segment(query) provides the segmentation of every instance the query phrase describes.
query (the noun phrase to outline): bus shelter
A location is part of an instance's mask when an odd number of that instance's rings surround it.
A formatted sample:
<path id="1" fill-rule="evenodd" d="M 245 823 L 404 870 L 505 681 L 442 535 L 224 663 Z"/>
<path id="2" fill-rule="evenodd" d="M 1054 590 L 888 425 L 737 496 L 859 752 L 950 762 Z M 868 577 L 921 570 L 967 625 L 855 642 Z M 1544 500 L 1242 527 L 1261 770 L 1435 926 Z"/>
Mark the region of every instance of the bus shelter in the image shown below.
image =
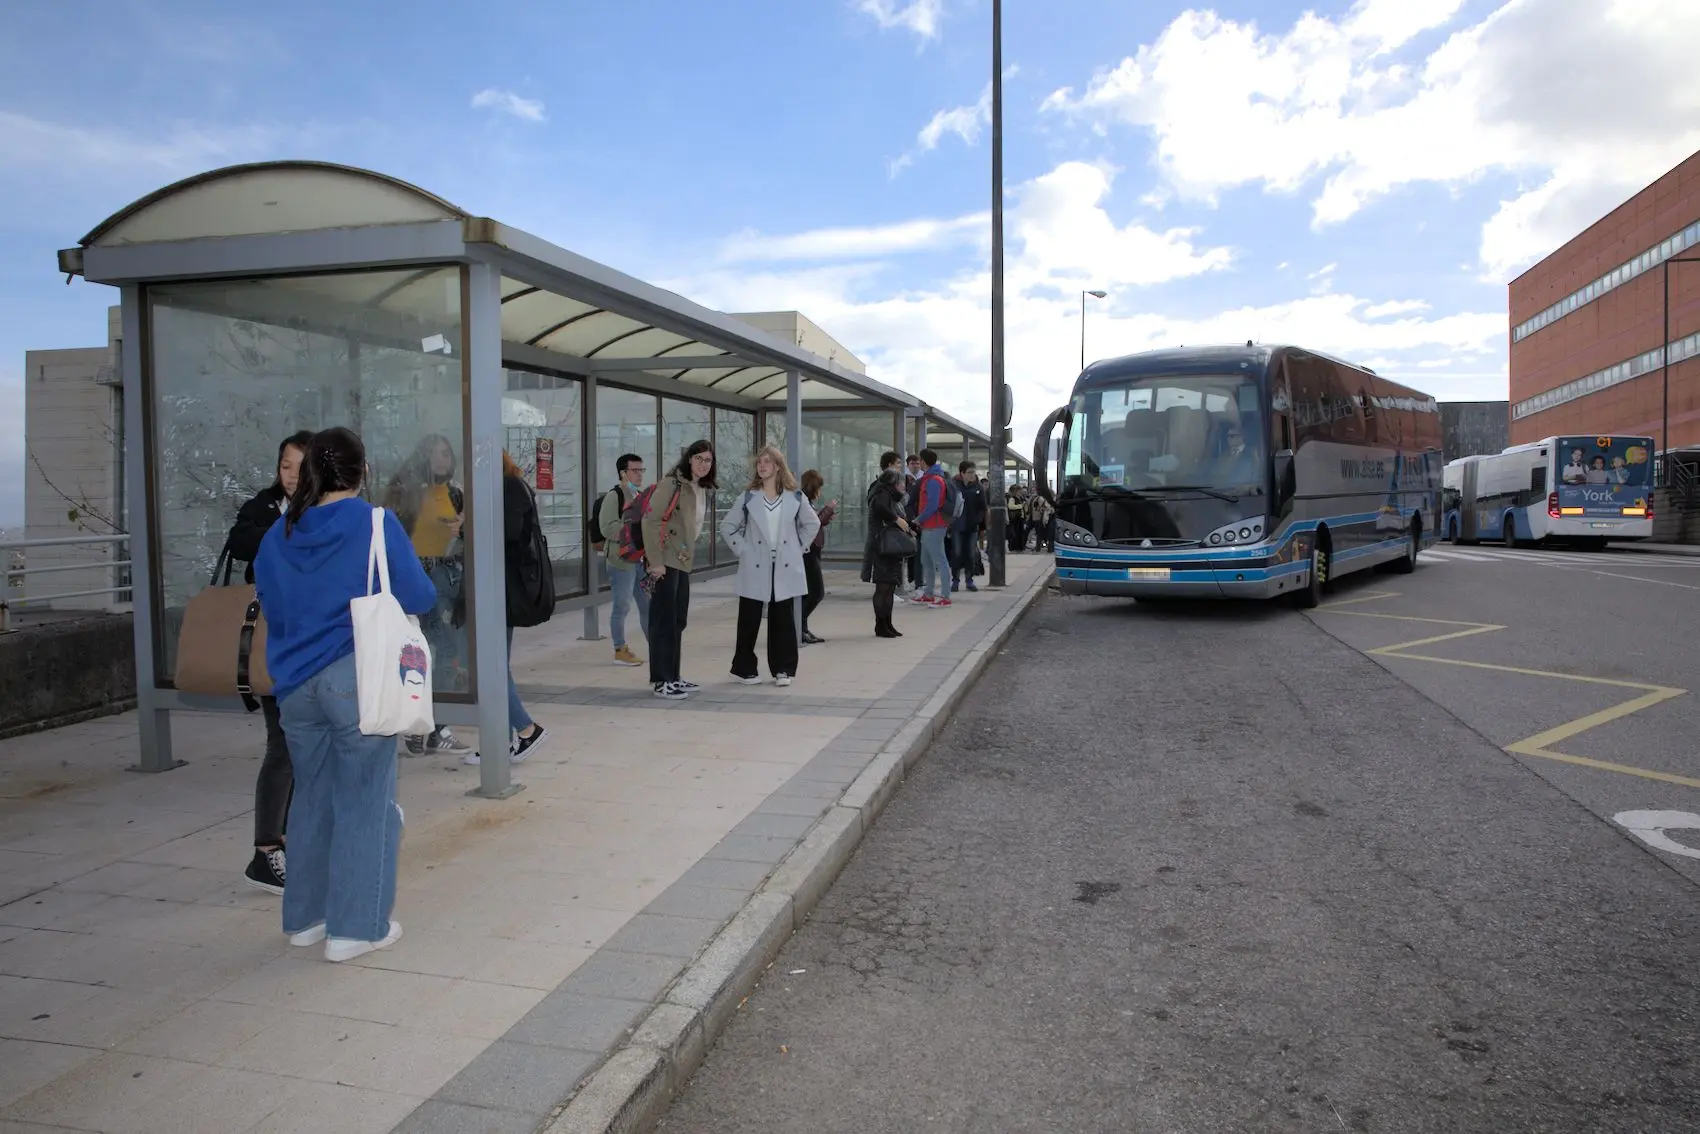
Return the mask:
<path id="1" fill-rule="evenodd" d="M 438 662 L 434 693 L 441 722 L 477 726 L 483 741 L 478 796 L 513 794 L 507 744 L 507 661 L 501 500 L 504 450 L 520 465 L 538 497 L 562 611 L 584 608 L 586 637 L 596 637 L 595 605 L 606 585 L 587 537 L 587 511 L 615 481 L 615 458 L 630 451 L 645 458 L 654 480 L 694 439 L 713 439 L 721 465 L 712 526 L 748 477 L 758 438 L 783 444 L 795 469 L 831 462 L 845 502 L 858 501 L 885 448 L 908 449 L 935 412 L 915 398 L 754 327 L 379 173 L 326 163 L 291 161 L 225 167 L 164 187 L 112 215 L 59 257 L 61 271 L 121 289 L 121 387 L 129 510 L 142 771 L 172 769 L 171 713 L 182 710 L 241 710 L 240 700 L 193 696 L 173 689 L 178 632 L 186 603 L 208 580 L 240 503 L 273 481 L 278 443 L 297 430 L 347 425 L 367 443 L 374 503 L 442 470 L 463 496 L 464 616 Z M 730 569 L 730 553 L 710 530 L 696 556 L 707 572 Z"/>

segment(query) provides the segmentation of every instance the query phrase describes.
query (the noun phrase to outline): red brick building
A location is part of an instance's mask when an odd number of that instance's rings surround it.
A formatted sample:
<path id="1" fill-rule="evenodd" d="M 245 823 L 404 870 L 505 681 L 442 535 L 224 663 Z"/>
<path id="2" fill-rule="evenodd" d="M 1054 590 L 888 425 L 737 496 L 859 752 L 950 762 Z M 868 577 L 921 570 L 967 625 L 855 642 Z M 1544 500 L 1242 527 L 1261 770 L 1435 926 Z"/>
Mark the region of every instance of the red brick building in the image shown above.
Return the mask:
<path id="1" fill-rule="evenodd" d="M 1509 283 L 1510 440 L 1513 445 L 1557 435 L 1650 435 L 1660 449 L 1700 446 L 1700 157 L 1697 153 Z M 1678 256 L 1695 262 L 1670 262 L 1670 354 L 1669 439 L 1663 437 L 1664 387 L 1661 375 L 1665 264 Z"/>

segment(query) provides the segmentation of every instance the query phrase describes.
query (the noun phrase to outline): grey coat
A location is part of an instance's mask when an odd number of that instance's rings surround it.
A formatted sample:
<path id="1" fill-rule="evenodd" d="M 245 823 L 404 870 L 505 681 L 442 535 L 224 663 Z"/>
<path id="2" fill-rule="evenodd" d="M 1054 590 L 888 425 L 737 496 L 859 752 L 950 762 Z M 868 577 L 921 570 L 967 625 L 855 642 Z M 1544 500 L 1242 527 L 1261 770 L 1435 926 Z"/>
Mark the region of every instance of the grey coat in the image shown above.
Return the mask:
<path id="1" fill-rule="evenodd" d="M 724 517 L 719 532 L 739 561 L 736 583 L 737 596 L 765 602 L 782 601 L 806 595 L 808 587 L 802 555 L 820 528 L 819 518 L 800 491 L 783 492 L 779 505 L 779 544 L 772 547 L 760 511 L 763 506 L 760 489 L 743 492 Z"/>

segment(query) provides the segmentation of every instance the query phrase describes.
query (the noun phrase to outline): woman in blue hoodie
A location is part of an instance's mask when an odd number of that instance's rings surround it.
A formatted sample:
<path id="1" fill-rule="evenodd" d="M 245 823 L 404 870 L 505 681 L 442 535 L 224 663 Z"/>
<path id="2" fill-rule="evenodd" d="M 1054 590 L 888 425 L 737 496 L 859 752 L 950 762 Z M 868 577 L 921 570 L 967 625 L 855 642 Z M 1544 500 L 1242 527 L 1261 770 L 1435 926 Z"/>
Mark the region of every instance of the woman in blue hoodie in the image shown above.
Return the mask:
<path id="1" fill-rule="evenodd" d="M 293 945 L 309 946 L 325 939 L 327 961 L 342 961 L 391 945 L 401 936 L 400 924 L 392 920 L 402 816 L 396 801 L 395 738 L 363 735 L 360 728 L 350 600 L 367 594 L 372 506 L 359 496 L 368 470 L 363 443 L 352 431 L 334 427 L 313 435 L 300 471 L 300 482 L 282 521 L 267 531 L 254 564 L 257 594 L 267 622 L 267 661 L 294 765 L 294 793 L 289 812 L 289 882 L 282 900 L 282 924 Z M 392 590 L 405 611 L 416 615 L 433 609 L 438 594 L 395 515 L 383 517 Z"/>

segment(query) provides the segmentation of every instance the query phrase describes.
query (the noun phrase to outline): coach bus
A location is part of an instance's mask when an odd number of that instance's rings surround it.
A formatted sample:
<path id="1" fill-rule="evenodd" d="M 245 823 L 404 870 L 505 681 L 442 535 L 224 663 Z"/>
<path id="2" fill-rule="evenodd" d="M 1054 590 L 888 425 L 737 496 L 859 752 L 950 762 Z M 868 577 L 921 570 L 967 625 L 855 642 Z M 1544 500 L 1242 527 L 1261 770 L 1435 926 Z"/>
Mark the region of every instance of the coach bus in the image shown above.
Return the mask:
<path id="1" fill-rule="evenodd" d="M 1263 598 L 1290 596 L 1299 607 L 1315 607 L 1332 578 L 1377 565 L 1401 573 L 1414 569 L 1419 551 L 1437 540 L 1443 445 L 1438 405 L 1431 396 L 1386 380 L 1370 370 L 1312 350 L 1247 343 L 1243 346 L 1188 347 L 1147 352 L 1094 363 L 1079 374 L 1069 404 L 1048 417 L 1035 446 L 1036 468 L 1047 473 L 1052 432 L 1062 427 L 1055 550 L 1058 585 L 1066 593 L 1135 597 L 1204 596 Z"/>
<path id="2" fill-rule="evenodd" d="M 1608 540 L 1627 541 L 1651 538 L 1653 522 L 1653 444 L 1651 438 L 1600 435 L 1555 437 L 1508 448 L 1499 454 L 1463 457 L 1446 464 L 1443 476 L 1443 537 L 1454 543 L 1472 544 L 1484 539 L 1502 541 L 1507 547 L 1552 544 L 1603 548 Z"/>

